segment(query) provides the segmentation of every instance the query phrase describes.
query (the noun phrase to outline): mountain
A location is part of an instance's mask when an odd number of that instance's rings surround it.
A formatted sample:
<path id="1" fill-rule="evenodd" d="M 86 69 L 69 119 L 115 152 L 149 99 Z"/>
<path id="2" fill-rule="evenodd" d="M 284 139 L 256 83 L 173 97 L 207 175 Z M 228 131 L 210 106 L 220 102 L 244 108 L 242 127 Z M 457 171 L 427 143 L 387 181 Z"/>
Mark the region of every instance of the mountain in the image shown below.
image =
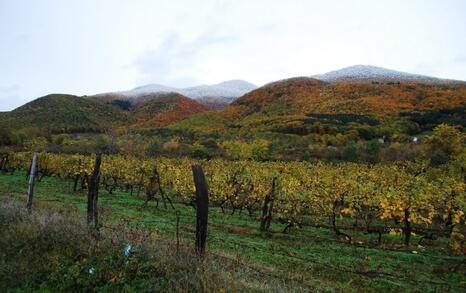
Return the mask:
<path id="1" fill-rule="evenodd" d="M 241 97 L 231 104 L 232 107 L 242 107 L 249 114 L 260 112 L 272 113 L 275 112 L 295 112 L 303 106 L 313 103 L 319 98 L 319 87 L 325 86 L 325 82 L 313 78 L 305 77 L 298 77 L 282 80 L 267 84 Z"/>
<path id="2" fill-rule="evenodd" d="M 123 96 L 128 97 L 136 97 L 142 95 L 158 93 L 178 92 L 179 90 L 176 88 L 166 86 L 157 84 L 147 84 L 149 85 L 140 86 L 128 91 L 124 91 L 115 93 L 114 94 Z"/>
<path id="3" fill-rule="evenodd" d="M 236 98 L 245 94 L 257 88 L 254 84 L 241 80 L 230 80 L 218 84 L 212 85 L 204 85 L 192 87 L 181 89 L 182 94 L 183 94 L 190 98 L 197 99 L 205 97 L 228 98 Z"/>
<path id="4" fill-rule="evenodd" d="M 393 119 L 398 121 L 400 117 L 413 117 L 419 121 L 426 118 L 423 113 L 430 113 L 427 120 L 452 121 L 452 114 L 457 121 L 462 120 L 466 106 L 466 82 L 431 82 L 437 79 L 369 66 L 354 66 L 318 76 L 320 78 L 302 77 L 290 78 L 270 83 L 258 88 L 251 84 L 240 80 L 229 81 L 217 84 L 179 89 L 153 84 L 136 88 L 130 91 L 110 93 L 84 97 L 59 94 L 54 94 L 42 97 L 10 112 L 0 113 L 0 126 L 4 128 L 17 129 L 35 127 L 49 129 L 54 132 L 99 132 L 111 127 L 152 128 L 168 128 L 206 132 L 231 130 L 249 133 L 264 131 L 272 131 L 303 127 L 307 129 L 311 124 L 320 129 L 315 123 L 316 119 L 323 123 L 331 117 L 362 124 Z M 179 92 L 183 92 L 197 99 L 192 99 Z M 239 98 L 235 96 L 247 92 Z M 219 109 L 214 112 L 208 109 Z"/>
<path id="5" fill-rule="evenodd" d="M 406 82 L 429 83 L 443 83 L 447 84 L 452 83 L 464 83 L 464 82 L 421 75 L 392 70 L 374 66 L 364 65 L 356 65 L 354 66 L 347 67 L 337 70 L 328 72 L 324 74 L 316 75 L 311 77 L 324 81 L 329 82 L 345 81 L 343 82 L 369 81 L 382 82 Z"/>
<path id="6" fill-rule="evenodd" d="M 326 82 L 315 78 L 299 77 L 279 81 L 267 84 L 237 99 L 227 107 L 215 113 L 201 113 L 173 125 L 172 128 L 199 131 L 206 129 L 210 131 L 223 131 L 227 129 L 243 130 L 249 133 L 253 131 L 275 131 L 279 129 L 299 129 L 289 133 L 298 132 L 319 120 L 322 124 L 329 119 L 343 120 L 347 123 L 352 122 L 363 124 L 370 123 L 375 123 L 404 115 L 412 116 L 416 113 L 429 113 L 450 112 L 457 116 L 463 115 L 466 107 L 466 84 L 413 83 L 404 81 L 399 83 L 359 82 Z M 217 125 L 211 125 L 213 120 Z"/>
<path id="7" fill-rule="evenodd" d="M 117 95 L 106 95 L 99 97 L 83 97 L 61 94 L 52 94 L 39 98 L 12 111 L 0 113 L 0 127 L 8 129 L 37 128 L 50 130 L 55 133 L 101 132 L 114 127 L 149 128 L 163 127 L 201 112 L 210 110 L 196 101 L 176 93 L 160 93 L 158 94 L 146 94 L 140 95 L 136 98 L 127 98 Z"/>
<path id="8" fill-rule="evenodd" d="M 156 84 L 144 85 L 128 91 L 100 94 L 93 97 L 101 97 L 108 100 L 110 96 L 115 99 L 136 98 L 143 95 L 175 92 L 182 95 L 196 100 L 208 107 L 216 109 L 225 107 L 227 105 L 237 98 L 254 89 L 257 88 L 255 85 L 243 80 L 231 80 L 212 85 L 205 85 L 183 88 L 177 88 Z"/>
<path id="9" fill-rule="evenodd" d="M 399 84 L 391 83 L 361 83 L 357 82 L 351 83 L 329 83 L 313 78 L 302 77 L 283 80 L 268 84 L 237 99 L 231 106 L 246 106 L 250 112 L 265 112 L 269 113 L 277 110 L 296 113 L 357 114 L 368 114 L 382 116 L 388 114 L 397 114 L 404 111 L 427 110 L 434 110 L 466 106 L 466 84 L 439 85 L 435 84 L 413 84 L 403 82 Z"/>
<path id="10" fill-rule="evenodd" d="M 303 113 L 302 109 L 303 105 L 312 101 L 313 103 L 318 102 L 319 96 L 319 88 L 325 86 L 325 82 L 315 79 L 307 77 L 297 77 L 270 83 L 250 92 L 243 96 L 237 99 L 227 107 L 219 111 L 202 113 L 189 118 L 173 125 L 171 127 L 175 129 L 185 129 L 195 131 L 221 131 L 227 128 L 241 129 L 245 129 L 245 131 L 256 130 L 260 131 L 270 129 L 286 120 L 297 115 L 301 118 L 306 117 L 298 114 Z"/>
<path id="11" fill-rule="evenodd" d="M 235 100 L 238 98 L 234 97 L 230 97 L 232 98 L 224 97 L 211 97 L 205 96 L 207 97 L 201 97 L 196 99 L 196 101 L 212 110 L 217 110 L 225 108 Z"/>
<path id="12" fill-rule="evenodd" d="M 4 128 L 14 129 L 31 128 L 36 128 L 47 129 L 55 133 L 65 132 L 69 133 L 74 132 L 100 132 L 110 127 L 120 126 L 125 124 L 132 119 L 125 113 L 116 108 L 101 102 L 71 95 L 59 94 L 50 94 L 39 98 L 20 107 L 10 112 L 4 112 L 0 117 L 0 126 Z"/>
<path id="13" fill-rule="evenodd" d="M 130 127 L 137 128 L 151 128 L 164 127 L 177 121 L 181 120 L 198 113 L 208 111 L 208 108 L 193 100 L 177 93 L 162 93 L 158 94 L 150 94 L 138 97 L 133 103 L 130 109 L 132 115 L 137 122 Z"/>

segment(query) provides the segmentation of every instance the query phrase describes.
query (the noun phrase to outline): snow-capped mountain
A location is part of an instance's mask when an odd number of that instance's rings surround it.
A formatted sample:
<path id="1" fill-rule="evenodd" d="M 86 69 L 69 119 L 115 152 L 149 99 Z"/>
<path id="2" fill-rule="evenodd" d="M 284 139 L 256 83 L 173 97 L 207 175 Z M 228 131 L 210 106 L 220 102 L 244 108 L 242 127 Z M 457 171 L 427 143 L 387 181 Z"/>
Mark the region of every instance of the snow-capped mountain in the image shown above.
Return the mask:
<path id="1" fill-rule="evenodd" d="M 314 75 L 312 77 L 320 80 L 329 82 L 342 81 L 390 81 L 394 82 L 401 81 L 406 81 L 426 83 L 455 83 L 460 81 L 439 78 L 409 73 L 368 65 L 357 65 L 348 67 L 337 70 L 328 72 L 324 74 Z"/>
<path id="2" fill-rule="evenodd" d="M 192 87 L 181 89 L 183 95 L 187 96 L 194 99 L 202 98 L 207 97 L 212 97 L 235 98 L 241 96 L 257 88 L 254 84 L 241 80 L 231 80 L 212 85 L 204 85 Z"/>
<path id="3" fill-rule="evenodd" d="M 257 88 L 254 84 L 241 80 L 231 80 L 212 85 L 205 85 L 183 88 L 178 88 L 155 84 L 151 84 L 138 87 L 128 91 L 116 92 L 111 94 L 130 98 L 134 98 L 150 94 L 173 92 L 178 93 L 193 99 L 216 98 L 225 99 L 228 103 L 232 100 L 247 93 Z"/>
<path id="4" fill-rule="evenodd" d="M 129 97 L 137 97 L 143 95 L 155 93 L 160 93 L 177 92 L 180 90 L 179 89 L 158 84 L 150 84 L 138 87 L 137 87 L 131 90 L 114 93 L 116 94 Z"/>

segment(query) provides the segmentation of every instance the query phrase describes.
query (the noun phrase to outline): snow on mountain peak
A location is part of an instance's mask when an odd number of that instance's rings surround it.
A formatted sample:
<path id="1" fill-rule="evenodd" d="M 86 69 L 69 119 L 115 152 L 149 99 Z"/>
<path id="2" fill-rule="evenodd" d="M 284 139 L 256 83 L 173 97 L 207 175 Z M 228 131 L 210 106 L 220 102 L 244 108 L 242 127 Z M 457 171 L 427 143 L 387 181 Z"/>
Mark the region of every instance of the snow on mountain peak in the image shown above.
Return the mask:
<path id="1" fill-rule="evenodd" d="M 128 91 L 119 92 L 117 93 L 126 96 L 133 97 L 145 94 L 154 93 L 178 92 L 178 89 L 158 84 L 147 84 L 149 85 L 140 86 Z"/>
<path id="2" fill-rule="evenodd" d="M 318 75 L 311 76 L 314 78 L 329 82 L 336 81 L 404 81 L 427 82 L 455 82 L 452 80 L 442 79 L 433 77 L 403 72 L 370 65 L 356 65 Z"/>
<path id="3" fill-rule="evenodd" d="M 178 93 L 193 99 L 198 99 L 206 97 L 225 98 L 231 99 L 232 98 L 236 98 L 245 94 L 248 92 L 257 88 L 254 84 L 241 80 L 230 80 L 212 85 L 203 85 L 184 88 L 180 88 L 170 87 L 158 84 L 150 84 L 138 87 L 131 90 L 114 93 L 115 94 L 128 97 L 136 97 L 147 94 L 164 93 L 173 92 Z"/>
<path id="4" fill-rule="evenodd" d="M 248 92 L 253 90 L 257 88 L 256 86 L 248 82 L 241 80 L 231 80 L 229 81 L 225 81 L 218 84 L 210 85 L 204 85 L 186 88 L 182 89 L 182 94 L 195 99 L 203 97 L 222 97 L 229 98 L 242 96 Z"/>
<path id="5" fill-rule="evenodd" d="M 243 80 L 237 79 L 233 80 L 230 80 L 219 83 L 216 86 L 244 91 L 249 91 L 253 90 L 257 88 L 257 86 L 249 82 Z"/>

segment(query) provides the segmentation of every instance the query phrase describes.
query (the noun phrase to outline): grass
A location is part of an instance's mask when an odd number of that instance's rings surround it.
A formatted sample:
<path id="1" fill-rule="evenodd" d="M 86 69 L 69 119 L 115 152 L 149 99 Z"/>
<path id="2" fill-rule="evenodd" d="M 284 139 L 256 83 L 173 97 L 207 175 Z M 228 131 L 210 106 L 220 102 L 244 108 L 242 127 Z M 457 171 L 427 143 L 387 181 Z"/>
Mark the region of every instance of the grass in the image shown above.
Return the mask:
<path id="1" fill-rule="evenodd" d="M 143 199 L 120 191 L 111 196 L 101 190 L 100 202 L 103 230 L 121 229 L 122 233 L 132 235 L 131 228 L 146 235 L 155 235 L 156 240 L 154 246 L 159 251 L 157 257 L 165 259 L 169 272 L 160 276 L 165 286 L 158 289 L 172 291 L 275 291 L 349 292 L 464 292 L 466 288 L 466 258 L 449 255 L 446 240 L 440 239 L 421 247 L 415 246 L 406 248 L 399 246 L 402 241 L 399 235 L 385 235 L 381 246 L 374 246 L 376 236 L 359 233 L 352 233 L 359 244 L 350 244 L 335 237 L 332 232 L 325 228 L 305 227 L 287 234 L 280 233 L 284 226 L 274 222 L 270 233 L 258 232 L 257 216 L 223 214 L 219 208 L 209 208 L 208 262 L 202 264 L 204 274 L 196 275 L 196 270 L 200 265 L 193 261 L 187 251 L 183 261 L 170 257 L 175 249 L 176 214 L 171 208 L 165 209 L 161 203 L 158 209 L 153 202 L 143 207 Z M 35 186 L 34 209 L 69 215 L 77 221 L 85 218 L 86 198 L 84 193 L 71 193 L 71 182 L 55 177 L 45 178 Z M 127 278 L 126 282 L 119 280 L 112 289 L 122 290 L 130 288 L 140 291 L 144 288 L 148 291 L 154 278 L 153 271 L 157 266 L 152 255 L 136 262 L 140 266 L 149 267 L 148 272 L 130 269 L 132 278 Z M 13 175 L 0 174 L 0 200 L 24 202 L 27 183 L 24 172 Z M 176 203 L 175 207 L 180 216 L 180 236 L 183 249 L 190 249 L 194 243 L 195 213 L 192 207 Z M 115 271 L 118 267 L 106 261 L 106 254 L 95 254 L 92 260 L 105 272 Z M 94 287 L 106 290 L 109 276 L 107 272 Z M 13 244 L 7 241 L 15 238 L 11 235 L 5 238 L 6 233 L 2 228 L 2 247 Z M 63 251 L 59 250 L 44 262 L 63 257 Z M 133 241 L 142 247 L 148 240 L 132 240 L 127 237 L 125 241 Z M 182 281 L 192 274 L 197 277 L 191 283 Z M 5 271 L 0 270 L 0 282 L 4 284 Z M 19 288 L 37 288 L 37 281 L 30 280 L 32 286 Z M 67 272 L 75 265 L 70 261 L 70 266 L 60 272 Z M 54 283 L 46 283 L 49 289 L 59 286 Z M 88 288 L 85 282 L 76 288 Z M 184 284 L 179 287 L 173 286 L 174 282 Z M 86 278 L 78 273 L 77 280 Z M 123 275 L 127 274 L 126 268 L 121 268 Z M 81 245 L 69 243 L 81 249 Z M 27 263 L 28 258 L 18 260 Z M 218 271 L 225 273 L 220 275 L 214 274 Z M 6 258 L 7 264 L 13 260 Z M 119 242 L 119 249 L 124 244 Z M 114 237 L 110 232 L 109 239 Z"/>
<path id="2" fill-rule="evenodd" d="M 117 291 L 134 292 L 218 292 L 227 288 L 233 291 L 265 291 L 288 290 L 278 282 L 264 284 L 256 273 L 247 271 L 233 262 L 216 257 L 210 257 L 200 262 L 190 248 L 183 246 L 177 251 L 168 242 L 158 238 L 156 233 L 122 224 L 113 224 L 102 228 L 98 231 L 88 228 L 78 215 L 72 212 L 59 212 L 49 209 L 37 208 L 30 214 L 16 201 L 0 201 L 0 225 L 2 229 L 0 261 L 2 265 L 0 271 L 0 288 L 2 292 L 45 291 L 57 290 L 61 292 L 80 291 L 93 291 L 112 292 Z M 124 254 L 123 249 L 130 242 L 132 246 L 129 256 Z"/>

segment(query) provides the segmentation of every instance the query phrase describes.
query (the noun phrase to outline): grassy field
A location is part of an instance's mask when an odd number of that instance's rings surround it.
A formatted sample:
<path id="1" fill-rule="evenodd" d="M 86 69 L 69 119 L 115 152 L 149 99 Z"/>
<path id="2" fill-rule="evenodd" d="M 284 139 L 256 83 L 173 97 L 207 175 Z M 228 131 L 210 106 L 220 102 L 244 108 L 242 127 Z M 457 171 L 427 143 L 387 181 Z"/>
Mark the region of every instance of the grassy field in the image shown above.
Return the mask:
<path id="1" fill-rule="evenodd" d="M 189 256 L 183 260 L 184 266 L 173 265 L 174 259 L 170 261 L 172 271 L 162 276 L 181 282 L 177 270 L 190 274 L 196 274 L 189 270 L 201 266 L 210 266 L 209 272 L 196 279 L 194 284 L 188 282 L 179 287 L 171 286 L 157 288 L 172 291 L 245 291 L 378 292 L 466 292 L 466 258 L 449 255 L 446 239 L 439 239 L 421 246 L 414 245 L 407 248 L 401 246 L 402 241 L 399 235 L 384 235 L 381 246 L 375 246 L 377 236 L 351 232 L 354 237 L 352 243 L 336 238 L 332 232 L 325 228 L 306 227 L 283 234 L 283 224 L 273 223 L 270 233 L 259 233 L 258 213 L 254 216 L 223 213 L 219 208 L 210 208 L 209 213 L 208 255 L 206 264 L 186 260 Z M 176 250 L 176 212 L 170 208 L 165 209 L 161 203 L 157 209 L 154 202 L 144 207 L 144 199 L 122 192 L 109 195 L 102 190 L 99 199 L 103 228 L 124 225 L 145 233 L 159 246 L 159 257 L 162 250 L 169 254 Z M 41 209 L 84 219 L 86 207 L 86 193 L 71 193 L 71 182 L 59 178 L 51 177 L 36 183 L 34 209 Z M 135 270 L 133 278 L 125 283 L 118 273 L 109 281 L 114 287 L 88 283 L 74 289 L 92 287 L 103 290 L 140 291 L 148 285 L 144 281 L 152 277 L 140 268 L 153 265 L 153 259 L 149 258 Z M 0 202 L 24 202 L 28 183 L 23 172 L 14 175 L 0 174 Z M 180 237 L 182 250 L 186 252 L 194 243 L 195 215 L 194 208 L 176 203 L 175 207 L 180 217 Z M 1 264 L 8 267 L 24 258 L 14 258 L 24 252 L 10 248 L 10 253 L 0 252 Z M 37 280 L 23 276 L 25 282 L 20 289 L 48 289 L 55 283 L 42 280 L 37 285 Z M 5 269 L 0 269 L 0 288 L 15 291 Z M 1 245 L 14 246 L 8 239 L 5 230 L 0 229 Z M 96 254 L 93 259 L 105 271 L 105 256 Z M 68 263 L 68 267 L 62 268 L 62 272 L 67 272 L 74 264 Z M 122 242 L 112 245 L 123 251 Z M 118 271 L 119 267 L 110 266 L 108 270 Z M 216 276 L 215 271 L 223 271 L 222 276 Z M 55 254 L 54 262 L 61 257 Z M 84 278 L 78 274 L 75 278 Z"/>

